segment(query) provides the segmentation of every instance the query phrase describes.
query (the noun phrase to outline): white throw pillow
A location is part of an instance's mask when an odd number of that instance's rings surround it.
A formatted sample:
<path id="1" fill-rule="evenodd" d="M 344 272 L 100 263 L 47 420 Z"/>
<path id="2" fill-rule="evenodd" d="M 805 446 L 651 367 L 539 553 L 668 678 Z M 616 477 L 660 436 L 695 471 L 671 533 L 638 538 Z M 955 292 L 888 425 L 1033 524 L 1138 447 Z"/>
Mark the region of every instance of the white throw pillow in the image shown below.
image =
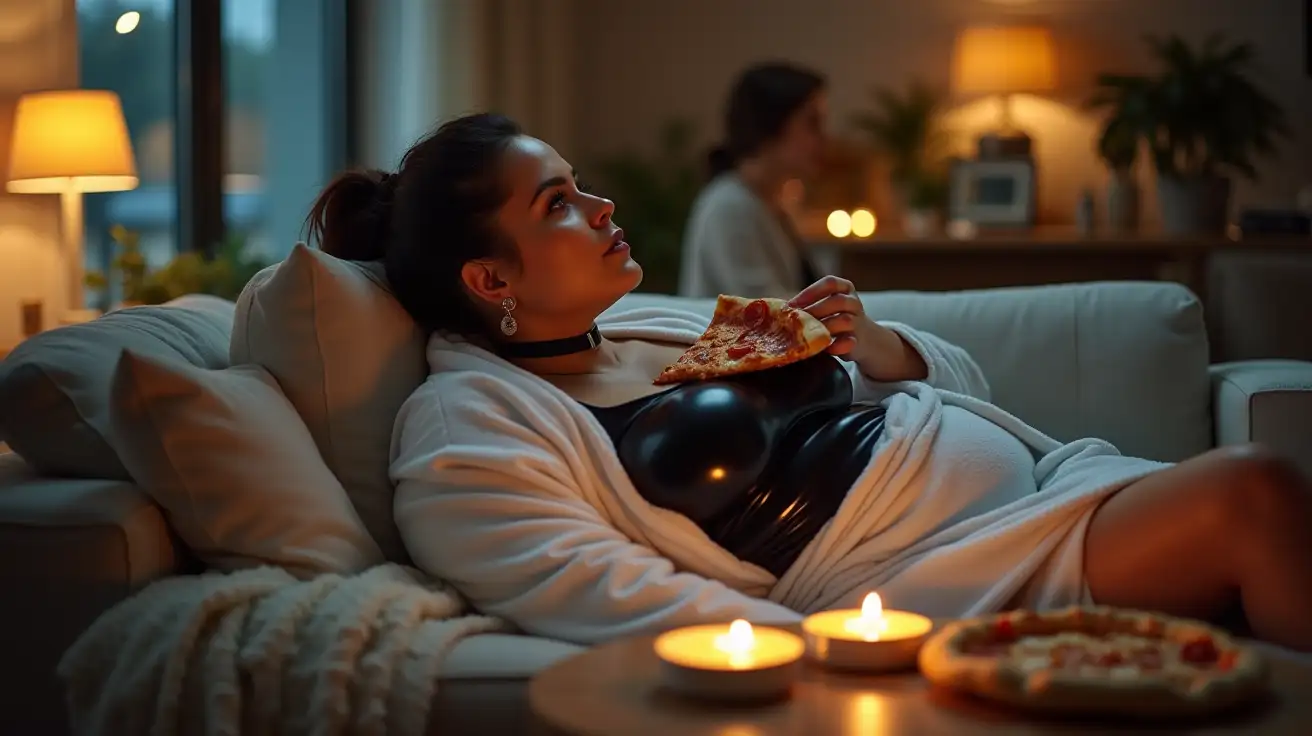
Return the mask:
<path id="1" fill-rule="evenodd" d="M 212 370 L 124 352 L 115 371 L 110 415 L 114 448 L 134 479 L 161 506 L 180 537 L 207 565 L 227 572 L 271 563 L 302 576 L 331 572 L 357 572 L 382 562 L 382 553 L 364 527 L 335 475 L 325 466 L 306 427 L 269 374 L 257 365 Z"/>
<path id="2" fill-rule="evenodd" d="M 408 558 L 392 515 L 394 488 L 389 476 L 391 434 L 399 407 L 426 377 L 425 334 L 389 292 L 380 264 L 348 262 L 298 243 L 285 261 L 258 274 L 239 297 L 231 344 L 232 364 L 254 363 L 270 371 L 305 423 L 327 465 L 340 480 L 360 516 L 389 561 L 405 562 Z"/>
<path id="3" fill-rule="evenodd" d="M 23 342 L 0 364 L 0 437 L 43 475 L 129 480 L 131 476 L 113 451 L 108 438 L 110 390 L 115 364 L 124 349 L 208 368 L 221 368 L 227 365 L 234 304 L 216 297 L 195 294 L 160 306 L 142 306 L 115 311 L 93 321 L 58 328 L 34 336 Z"/>

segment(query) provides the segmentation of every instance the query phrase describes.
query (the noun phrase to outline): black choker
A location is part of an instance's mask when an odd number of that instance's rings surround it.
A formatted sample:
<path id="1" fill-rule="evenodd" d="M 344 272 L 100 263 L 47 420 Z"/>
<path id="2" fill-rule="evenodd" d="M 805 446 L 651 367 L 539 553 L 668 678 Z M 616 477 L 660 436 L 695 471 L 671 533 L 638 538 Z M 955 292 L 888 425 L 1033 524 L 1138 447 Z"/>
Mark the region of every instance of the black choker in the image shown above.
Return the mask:
<path id="1" fill-rule="evenodd" d="M 544 341 L 524 342 L 501 342 L 497 350 L 503 357 L 523 359 L 556 357 L 581 352 L 595 348 L 601 343 L 602 338 L 598 327 L 594 324 L 589 331 L 581 335 L 565 338 Z"/>

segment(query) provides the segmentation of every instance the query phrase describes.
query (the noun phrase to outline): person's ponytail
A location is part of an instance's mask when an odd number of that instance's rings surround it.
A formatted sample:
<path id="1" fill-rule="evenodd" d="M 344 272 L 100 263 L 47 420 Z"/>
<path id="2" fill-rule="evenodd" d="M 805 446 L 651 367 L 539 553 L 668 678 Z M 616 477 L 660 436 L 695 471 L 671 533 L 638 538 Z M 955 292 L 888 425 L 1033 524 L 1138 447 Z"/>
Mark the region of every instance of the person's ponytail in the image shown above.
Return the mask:
<path id="1" fill-rule="evenodd" d="M 309 239 L 317 243 L 321 250 L 338 258 L 355 261 L 376 261 L 384 258 L 390 236 L 391 198 L 396 176 L 375 169 L 345 172 L 334 179 L 321 193 L 312 207 L 306 221 Z"/>

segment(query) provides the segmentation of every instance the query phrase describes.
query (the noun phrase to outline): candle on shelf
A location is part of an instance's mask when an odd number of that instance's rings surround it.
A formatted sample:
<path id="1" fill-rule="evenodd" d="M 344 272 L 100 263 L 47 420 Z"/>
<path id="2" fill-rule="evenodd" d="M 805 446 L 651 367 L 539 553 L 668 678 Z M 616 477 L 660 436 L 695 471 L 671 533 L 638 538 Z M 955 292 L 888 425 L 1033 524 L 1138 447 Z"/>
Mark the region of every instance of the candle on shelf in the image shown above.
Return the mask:
<path id="1" fill-rule="evenodd" d="M 656 637 L 654 648 L 661 664 L 663 683 L 671 689 L 693 697 L 722 700 L 767 700 L 787 695 L 796 676 L 805 648 L 800 637 L 780 629 L 752 626 L 749 622 L 739 619 L 726 626 L 722 624 L 697 626 L 675 629 Z"/>
<path id="2" fill-rule="evenodd" d="M 902 611 L 884 610 L 880 596 L 873 592 L 866 596 L 860 610 L 837 610 L 818 613 L 807 617 L 802 624 L 807 653 L 813 660 L 835 668 L 868 671 L 894 671 L 914 666 L 918 652 L 933 627 L 932 620 L 919 614 Z"/>

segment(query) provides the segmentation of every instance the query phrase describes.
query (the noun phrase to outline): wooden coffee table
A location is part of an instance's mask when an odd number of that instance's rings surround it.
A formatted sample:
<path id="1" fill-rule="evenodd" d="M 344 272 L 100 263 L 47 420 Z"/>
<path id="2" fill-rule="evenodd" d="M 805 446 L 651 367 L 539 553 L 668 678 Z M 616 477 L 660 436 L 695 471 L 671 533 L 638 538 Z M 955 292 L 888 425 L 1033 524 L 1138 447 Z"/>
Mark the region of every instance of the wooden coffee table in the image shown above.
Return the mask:
<path id="1" fill-rule="evenodd" d="M 841 675 L 807 664 L 790 700 L 755 706 L 719 706 L 689 702 L 658 687 L 659 663 L 652 650 L 652 637 L 626 639 L 599 646 L 557 664 L 536 676 L 530 684 L 530 704 L 543 731 L 589 736 L 678 734 L 682 736 L 769 736 L 775 734 L 962 734 L 968 736 L 988 734 L 1126 733 L 1126 724 L 1106 721 L 1043 719 L 932 687 L 916 673 L 878 676 Z M 1192 734 L 1312 734 L 1312 665 L 1284 654 L 1266 652 L 1273 669 L 1271 695 L 1263 702 L 1223 718 L 1177 726 Z"/>

